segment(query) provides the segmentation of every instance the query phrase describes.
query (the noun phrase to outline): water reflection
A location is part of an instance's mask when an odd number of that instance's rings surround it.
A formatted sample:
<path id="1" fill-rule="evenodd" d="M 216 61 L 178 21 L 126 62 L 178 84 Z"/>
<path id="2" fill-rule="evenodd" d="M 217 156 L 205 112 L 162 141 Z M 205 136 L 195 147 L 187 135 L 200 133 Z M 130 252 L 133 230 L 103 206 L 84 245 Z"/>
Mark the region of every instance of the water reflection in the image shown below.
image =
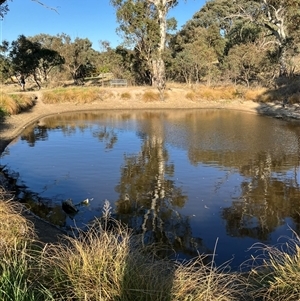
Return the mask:
<path id="1" fill-rule="evenodd" d="M 8 147 L 2 155 L 1 163 L 22 189 L 20 195 L 42 217 L 62 226 L 84 226 L 101 213 L 104 200 L 108 199 L 113 206 L 115 216 L 143 235 L 146 242 L 164 243 L 175 249 L 181 257 L 195 256 L 199 252 L 211 252 L 217 239 L 219 252 L 216 261 L 223 262 L 233 257 L 237 265 L 252 254 L 244 251 L 256 242 L 276 243 L 280 235 L 289 235 L 289 226 L 298 232 L 299 228 L 299 124 L 244 113 L 213 110 L 187 111 L 178 111 L 88 112 L 60 115 L 42 120 L 26 129 L 20 138 Z M 90 204 L 81 208 L 76 216 L 70 218 L 61 208 L 61 201 L 71 198 L 78 203 L 87 197 L 95 198 Z"/>

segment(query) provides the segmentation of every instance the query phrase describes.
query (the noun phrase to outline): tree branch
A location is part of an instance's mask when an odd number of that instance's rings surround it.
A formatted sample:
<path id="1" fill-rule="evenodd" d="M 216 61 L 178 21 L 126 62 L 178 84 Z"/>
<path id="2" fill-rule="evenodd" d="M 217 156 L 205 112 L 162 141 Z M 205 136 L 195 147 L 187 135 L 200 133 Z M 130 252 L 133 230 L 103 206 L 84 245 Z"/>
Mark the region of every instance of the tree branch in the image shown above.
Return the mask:
<path id="1" fill-rule="evenodd" d="M 56 12 L 58 14 L 59 14 L 56 8 L 51 7 L 46 5 L 42 2 L 38 0 L 30 0 L 37 3 L 41 5 L 50 10 L 52 10 Z"/>

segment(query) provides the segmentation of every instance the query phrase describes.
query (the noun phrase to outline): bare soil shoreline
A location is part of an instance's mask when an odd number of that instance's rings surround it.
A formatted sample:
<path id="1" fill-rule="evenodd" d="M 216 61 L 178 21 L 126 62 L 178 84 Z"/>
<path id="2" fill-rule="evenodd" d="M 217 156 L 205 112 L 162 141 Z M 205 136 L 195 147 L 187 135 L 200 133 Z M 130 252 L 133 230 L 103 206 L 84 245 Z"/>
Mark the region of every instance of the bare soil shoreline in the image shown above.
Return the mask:
<path id="1" fill-rule="evenodd" d="M 156 101 L 146 102 L 136 97 L 129 99 L 122 99 L 121 93 L 130 91 L 131 94 L 139 95 L 146 88 L 140 87 L 128 88 L 116 88 L 111 90 L 113 96 L 109 99 L 101 99 L 89 104 L 64 103 L 56 104 L 45 104 L 42 100 L 42 91 L 34 92 L 24 92 L 32 94 L 36 101 L 35 105 L 30 109 L 17 115 L 6 117 L 4 121 L 0 123 L 0 153 L 2 153 L 8 144 L 14 139 L 21 134 L 24 129 L 29 125 L 45 117 L 52 115 L 70 112 L 90 111 L 99 110 L 148 110 L 171 109 L 215 109 L 238 110 L 254 114 L 258 114 L 269 115 L 280 118 L 295 119 L 300 119 L 300 107 L 295 105 L 284 107 L 280 103 L 262 104 L 253 101 L 233 100 L 207 101 L 193 101 L 185 98 L 186 90 L 177 88 L 168 91 L 168 98 L 164 101 Z M 24 215 L 33 222 L 38 236 L 38 239 L 44 243 L 57 242 L 64 232 L 28 212 L 24 212 Z M 1 185 L 1 176 L 0 178 L 0 187 Z"/>
<path id="2" fill-rule="evenodd" d="M 219 109 L 238 110 L 258 114 L 271 115 L 282 118 L 287 118 L 300 119 L 300 107 L 295 105 L 283 108 L 281 103 L 263 104 L 257 102 L 240 100 L 198 101 L 193 101 L 186 98 L 186 90 L 182 88 L 173 88 L 167 91 L 168 96 L 165 101 L 156 101 L 146 102 L 140 99 L 139 95 L 150 88 L 142 87 L 121 87 L 117 88 L 109 88 L 113 96 L 108 99 L 100 99 L 92 103 L 81 104 L 73 103 L 45 104 L 42 100 L 43 91 L 31 92 L 25 92 L 36 98 L 36 104 L 30 109 L 17 115 L 13 115 L 6 117 L 4 121 L 0 123 L 0 153 L 2 153 L 8 143 L 18 136 L 28 125 L 44 117 L 67 112 L 101 110 L 138 110 L 179 109 Z M 126 92 L 130 92 L 130 94 L 135 96 L 130 99 L 122 99 L 121 95 Z"/>

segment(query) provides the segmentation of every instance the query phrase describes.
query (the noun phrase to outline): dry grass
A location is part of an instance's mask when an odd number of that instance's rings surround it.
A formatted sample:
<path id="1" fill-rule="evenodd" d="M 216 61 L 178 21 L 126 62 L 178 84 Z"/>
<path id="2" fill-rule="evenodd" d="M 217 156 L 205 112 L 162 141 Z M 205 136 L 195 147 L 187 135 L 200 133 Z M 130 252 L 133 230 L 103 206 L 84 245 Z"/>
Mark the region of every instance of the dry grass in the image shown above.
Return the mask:
<path id="1" fill-rule="evenodd" d="M 213 266 L 207 267 L 202 261 L 204 260 L 200 257 L 195 260 L 178 266 L 175 272 L 172 290 L 172 300 L 176 301 L 195 300 L 216 301 L 243 300 L 247 299 L 246 289 L 247 285 L 242 277 L 236 273 L 231 273 L 226 265 L 222 268 L 217 268 Z"/>
<path id="2" fill-rule="evenodd" d="M 188 91 L 185 97 L 190 100 L 193 101 L 195 101 L 199 100 L 199 95 L 197 95 L 197 93 L 193 91 L 189 91 L 189 93 Z"/>
<path id="3" fill-rule="evenodd" d="M 17 114 L 19 111 L 19 107 L 16 101 L 10 95 L 6 94 L 2 94 L 0 98 L 0 107 L 4 113 L 5 112 L 7 114 Z"/>
<path id="4" fill-rule="evenodd" d="M 19 204 L 10 199 L 12 195 L 1 188 L 0 195 L 0 276 L 0 300 L 3 301 L 36 301 L 34 300 L 55 301 L 51 293 L 40 284 L 39 257 L 40 251 L 33 251 L 35 233 L 32 225 L 20 214 L 21 210 Z"/>
<path id="5" fill-rule="evenodd" d="M 258 299 L 260 298 L 264 300 L 281 301 L 300 300 L 300 246 L 299 248 L 300 241 L 299 236 L 295 233 L 295 239 L 291 239 L 288 243 L 286 243 L 281 246 L 269 246 L 261 244 L 257 244 L 253 246 L 261 251 L 262 255 L 257 258 L 253 258 L 253 260 L 259 262 L 258 266 L 252 269 L 250 276 L 250 282 L 255 283 L 257 288 L 254 291 L 254 297 Z"/>
<path id="6" fill-rule="evenodd" d="M 295 103 L 299 104 L 300 102 L 300 92 L 298 92 L 292 95 L 288 98 L 288 103 L 291 104 L 297 104 Z"/>
<path id="7" fill-rule="evenodd" d="M 187 263 L 178 263 L 156 257 L 157 246 L 144 247 L 140 237 L 132 235 L 127 228 L 116 221 L 106 218 L 97 221 L 91 226 L 87 233 L 83 233 L 77 238 L 67 238 L 69 243 L 65 245 L 56 245 L 48 246 L 43 255 L 42 264 L 44 273 L 43 278 L 50 286 L 51 290 L 59 293 L 64 299 L 95 301 L 101 300 L 110 301 L 116 300 L 127 301 L 135 300 L 152 301 L 172 301 L 197 300 L 201 301 L 236 300 L 241 300 L 241 288 L 245 287 L 241 280 L 233 273 L 226 273 L 213 267 L 206 266 L 201 257 Z"/>
<path id="8" fill-rule="evenodd" d="M 18 246 L 29 242 L 33 240 L 35 236 L 33 225 L 21 215 L 21 208 L 19 204 L 13 201 L 9 200 L 4 200 L 5 196 L 2 188 L 0 194 L 0 256 L 4 253 L 14 249 Z"/>
<path id="9" fill-rule="evenodd" d="M 193 101 L 198 101 L 205 100 L 210 101 L 227 100 L 231 100 L 240 98 L 241 96 L 236 86 L 220 86 L 214 87 L 202 86 L 198 86 L 195 88 L 188 92 L 187 93 L 185 97 Z"/>
<path id="10" fill-rule="evenodd" d="M 60 88 L 54 89 L 50 91 L 45 91 L 43 94 L 43 102 L 47 104 L 64 103 L 68 102 L 84 104 L 87 103 L 91 103 L 100 99 L 103 97 L 103 91 L 98 88 L 94 87 L 85 88 L 79 87 L 75 87 L 77 88 Z"/>
<path id="11" fill-rule="evenodd" d="M 104 219 L 99 219 L 91 226 L 87 232 L 82 232 L 78 238 L 67 237 L 67 241 L 54 245 L 48 245 L 42 250 L 38 249 L 34 252 L 28 248 L 34 235 L 32 226 L 20 215 L 19 207 L 11 201 L 5 200 L 11 195 L 1 189 L 0 214 L 0 254 L 2 261 L 0 265 L 0 300 L 24 300 L 35 301 L 40 295 L 41 300 L 73 300 L 96 301 L 100 300 L 111 301 L 115 300 L 126 301 L 136 300 L 151 301 L 212 301 L 263 300 L 268 301 L 299 300 L 300 294 L 300 240 L 298 236 L 281 248 L 259 245 L 254 246 L 262 251 L 262 258 L 254 258 L 260 263 L 257 267 L 253 267 L 247 278 L 240 274 L 231 272 L 229 262 L 217 268 L 213 261 L 208 265 L 205 257 L 200 256 L 190 261 L 181 263 L 158 258 L 153 250 L 157 251 L 157 246 L 144 247 L 139 236 L 132 235 L 129 230 L 116 221 L 111 220 L 108 213 Z M 106 214 L 110 208 L 106 203 Z"/>
<path id="12" fill-rule="evenodd" d="M 26 95 L 19 93 L 21 94 L 2 94 L 0 97 L 0 108 L 4 113 L 9 114 L 11 115 L 20 113 L 22 111 L 32 107 L 34 105 L 34 101 L 32 95 Z"/>
<path id="13" fill-rule="evenodd" d="M 16 95 L 12 95 L 13 99 L 14 98 L 18 105 L 20 109 L 20 111 L 22 111 L 32 107 L 34 104 L 34 97 L 31 95 L 18 94 Z"/>
<path id="14" fill-rule="evenodd" d="M 114 300 L 115 296 L 120 296 L 122 292 L 122 284 L 126 267 L 126 260 L 129 250 L 129 236 L 122 235 L 122 231 L 117 235 L 112 235 L 106 231 L 98 233 L 96 228 L 92 228 L 87 234 L 82 233 L 78 239 L 68 237 L 69 247 L 62 245 L 53 245 L 48 248 L 44 254 L 43 260 L 43 264 L 46 275 L 46 279 L 52 279 L 52 290 L 59 292 L 72 299 L 81 300 Z"/>
<path id="15" fill-rule="evenodd" d="M 142 95 L 142 100 L 145 102 L 150 102 L 159 101 L 160 99 L 160 94 L 157 92 L 155 92 L 151 90 L 149 90 L 145 91 Z"/>
<path id="16" fill-rule="evenodd" d="M 264 102 L 268 100 L 264 95 L 265 95 L 266 89 L 264 88 L 254 88 L 252 89 L 245 89 L 243 95 L 243 96 L 245 100 L 256 101 L 264 101 Z"/>
<path id="17" fill-rule="evenodd" d="M 122 92 L 120 96 L 122 100 L 123 99 L 127 99 L 125 100 L 131 99 L 132 96 L 131 95 L 129 92 L 123 92 L 123 94 Z"/>

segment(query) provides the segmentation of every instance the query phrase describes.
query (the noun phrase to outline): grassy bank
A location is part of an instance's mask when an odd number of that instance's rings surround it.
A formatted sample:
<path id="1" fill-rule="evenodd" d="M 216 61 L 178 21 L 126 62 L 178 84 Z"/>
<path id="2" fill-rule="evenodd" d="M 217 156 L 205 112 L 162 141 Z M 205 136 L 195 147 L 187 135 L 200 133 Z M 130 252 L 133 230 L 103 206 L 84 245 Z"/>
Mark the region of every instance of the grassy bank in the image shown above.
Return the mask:
<path id="1" fill-rule="evenodd" d="M 158 246 L 143 246 L 139 236 L 133 235 L 130 230 L 114 221 L 112 228 L 109 223 L 109 203 L 104 209 L 104 218 L 95 222 L 87 232 L 80 234 L 78 238 L 67 237 L 62 243 L 46 245 L 42 249 L 36 239 L 33 226 L 20 214 L 20 207 L 13 202 L 7 200 L 2 190 L 2 195 L 0 203 L 0 255 L 2 259 L 0 267 L 0 301 L 13 300 L 94 300 L 117 301 L 147 300 L 151 301 L 220 300 L 299 300 L 300 293 L 300 253 L 298 245 L 299 239 L 295 241 L 292 255 L 274 248 L 265 247 L 264 257 L 260 266 L 253 265 L 252 271 L 246 275 L 231 272 L 228 263 L 218 269 L 213 262 L 206 264 L 202 256 L 183 263 L 156 257 Z"/>
<path id="2" fill-rule="evenodd" d="M 42 101 L 46 104 L 58 104 L 62 103 L 85 104 L 91 103 L 99 101 L 119 99 L 125 101 L 141 101 L 146 103 L 151 102 L 160 101 L 160 95 L 156 88 L 146 87 L 108 88 L 102 87 L 89 86 L 85 87 L 62 87 L 54 88 L 50 90 L 40 91 L 42 95 Z M 194 87 L 188 87 L 177 84 L 168 84 L 169 88 L 165 90 L 164 97 L 165 100 L 176 97 L 183 103 L 187 101 L 199 102 L 204 101 L 216 101 L 225 100 L 229 101 L 236 100 L 248 100 L 268 102 L 276 98 L 265 94 L 266 90 L 261 88 L 253 89 L 248 89 L 232 86 L 212 87 L 202 86 L 198 85 Z M 35 96 L 34 92 L 24 93 L 18 93 L 12 94 L 12 92 L 6 93 L 4 89 L 0 99 L 0 112 L 4 115 L 8 115 L 17 114 L 24 110 L 31 108 L 34 104 Z"/>
<path id="3" fill-rule="evenodd" d="M 277 101 L 291 104 L 300 103 L 300 94 L 299 89 L 300 79 L 297 77 L 293 78 L 285 78 L 278 81 L 277 85 L 272 88 L 256 87 L 249 87 L 237 85 L 221 83 L 220 85 L 212 86 L 208 86 L 201 84 L 188 85 L 174 82 L 168 82 L 164 94 L 164 99 L 167 100 L 178 92 L 180 95 L 180 99 L 183 103 L 187 100 L 197 102 L 205 101 L 236 100 L 241 100 L 261 102 L 272 102 Z M 80 104 L 91 103 L 95 101 L 104 100 L 117 98 L 123 100 L 140 100 L 145 102 L 160 101 L 160 95 L 157 89 L 148 86 L 140 87 L 121 87 L 113 88 L 96 85 L 92 80 L 87 80 L 84 86 L 79 87 L 69 83 L 56 83 L 54 86 L 49 84 L 50 89 L 39 91 L 42 93 L 44 103 L 52 104 L 59 103 L 66 103 L 70 102 Z M 21 111 L 32 106 L 32 98 L 19 90 L 21 89 L 16 85 L 1 85 L 0 114 L 17 114 Z M 34 84 L 27 88 L 32 96 L 37 88 Z"/>
<path id="4" fill-rule="evenodd" d="M 31 95 L 23 94 L 7 94 L 3 93 L 0 97 L 0 116 L 17 114 L 24 110 L 26 110 L 30 108 L 34 105 L 35 97 Z"/>

